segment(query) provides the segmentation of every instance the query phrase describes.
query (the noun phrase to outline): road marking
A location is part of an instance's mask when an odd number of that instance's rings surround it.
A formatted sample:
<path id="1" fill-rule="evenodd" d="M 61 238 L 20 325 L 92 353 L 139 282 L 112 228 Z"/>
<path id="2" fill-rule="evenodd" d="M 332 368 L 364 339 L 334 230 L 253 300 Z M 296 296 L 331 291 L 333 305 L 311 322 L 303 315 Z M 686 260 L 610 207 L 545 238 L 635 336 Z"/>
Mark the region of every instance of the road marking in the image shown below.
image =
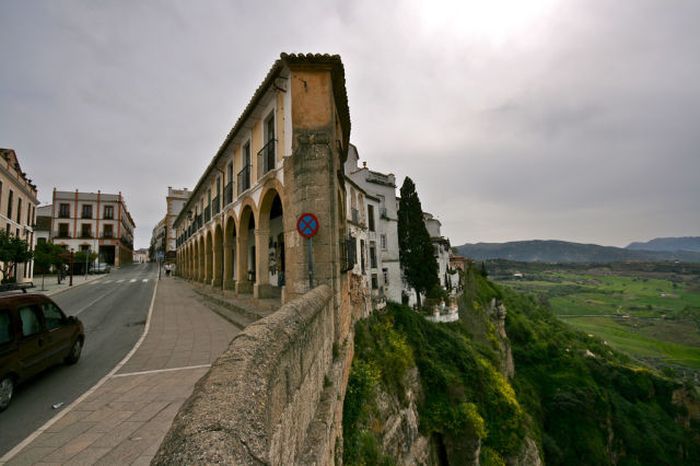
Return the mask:
<path id="1" fill-rule="evenodd" d="M 144 283 L 146 283 L 150 280 L 148 279 L 143 279 L 142 282 Z"/>
<path id="2" fill-rule="evenodd" d="M 103 283 L 107 284 L 111 283 L 114 281 L 112 280 L 108 280 Z"/>
<path id="3" fill-rule="evenodd" d="M 117 280 L 116 283 L 121 283 L 125 281 L 125 279 L 120 279 L 122 280 Z"/>
<path id="4" fill-rule="evenodd" d="M 138 280 L 136 279 L 132 279 L 128 282 L 133 283 L 134 283 Z"/>
<path id="5" fill-rule="evenodd" d="M 0 458 L 0 465 L 9 461 L 49 428 L 61 419 L 79 404 L 98 389 L 123 367 L 138 349 L 140 347 L 149 331 L 156 295 L 158 283 L 156 281 L 143 333 L 135 345 L 125 357 L 107 374 L 92 387 L 55 416 L 45 423 L 16 446 Z"/>
<path id="6" fill-rule="evenodd" d="M 91 282 L 87 283 L 90 285 L 102 284 L 102 281 L 93 281 Z"/>
<path id="7" fill-rule="evenodd" d="M 204 364 L 200 365 L 186 366 L 182 367 L 151 370 L 134 372 L 128 373 L 116 374 L 111 377 L 113 378 L 124 377 L 142 375 L 159 373 L 176 371 L 185 370 L 191 370 L 203 368 L 207 368 L 211 367 L 211 364 Z"/>
<path id="8" fill-rule="evenodd" d="M 83 307 L 73 314 L 75 316 L 79 315 L 81 313 L 85 310 L 87 309 L 97 302 L 106 297 L 114 293 L 120 289 L 115 287 L 112 291 L 102 295 L 89 303 Z"/>

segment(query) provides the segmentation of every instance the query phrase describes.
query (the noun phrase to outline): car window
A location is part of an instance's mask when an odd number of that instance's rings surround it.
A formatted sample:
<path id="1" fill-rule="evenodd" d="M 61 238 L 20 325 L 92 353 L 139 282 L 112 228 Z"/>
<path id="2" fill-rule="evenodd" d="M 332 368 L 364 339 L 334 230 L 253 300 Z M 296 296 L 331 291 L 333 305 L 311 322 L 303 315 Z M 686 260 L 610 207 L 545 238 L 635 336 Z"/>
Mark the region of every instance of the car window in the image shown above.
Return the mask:
<path id="1" fill-rule="evenodd" d="M 13 334 L 11 324 L 10 315 L 8 310 L 0 310 L 0 344 L 8 343 L 13 340 L 12 336 Z"/>
<path id="2" fill-rule="evenodd" d="M 19 314 L 22 324 L 22 332 L 25 337 L 33 335 L 41 332 L 41 326 L 38 314 L 33 306 L 24 306 L 19 308 Z"/>
<path id="3" fill-rule="evenodd" d="M 41 308 L 43 313 L 46 326 L 48 330 L 56 329 L 61 327 L 64 320 L 64 316 L 60 309 L 52 302 L 49 302 L 41 304 Z"/>

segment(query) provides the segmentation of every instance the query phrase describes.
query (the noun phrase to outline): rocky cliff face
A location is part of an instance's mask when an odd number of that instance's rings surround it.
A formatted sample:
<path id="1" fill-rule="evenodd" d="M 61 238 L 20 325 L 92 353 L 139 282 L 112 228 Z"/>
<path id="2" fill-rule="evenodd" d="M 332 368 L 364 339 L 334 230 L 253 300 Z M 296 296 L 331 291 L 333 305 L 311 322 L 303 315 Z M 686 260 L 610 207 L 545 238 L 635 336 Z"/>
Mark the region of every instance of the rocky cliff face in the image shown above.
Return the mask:
<path id="1" fill-rule="evenodd" d="M 384 454 L 395 459 L 397 464 L 410 466 L 417 465 L 423 465 L 430 466 L 439 464 L 433 450 L 430 439 L 422 435 L 419 430 L 419 419 L 417 403 L 423 395 L 423 391 L 417 369 L 415 367 L 408 370 L 404 378 L 405 397 L 403 401 L 381 389 L 377 391 L 376 400 L 378 411 L 378 420 L 385 419 L 381 426 L 381 448 Z"/>

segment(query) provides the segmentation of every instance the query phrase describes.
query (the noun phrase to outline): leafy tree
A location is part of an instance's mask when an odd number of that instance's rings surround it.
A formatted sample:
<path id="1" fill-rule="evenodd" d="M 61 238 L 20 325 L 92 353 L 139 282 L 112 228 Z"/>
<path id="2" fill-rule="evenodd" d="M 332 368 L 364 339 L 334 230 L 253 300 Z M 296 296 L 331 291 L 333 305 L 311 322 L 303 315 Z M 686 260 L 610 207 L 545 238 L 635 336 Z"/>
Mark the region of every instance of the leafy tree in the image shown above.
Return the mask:
<path id="1" fill-rule="evenodd" d="M 2 284 L 16 280 L 13 276 L 17 263 L 27 262 L 32 259 L 33 253 L 29 250 L 29 246 L 27 242 L 16 236 L 10 235 L 4 231 L 0 231 L 0 270 L 2 273 Z"/>
<path id="2" fill-rule="evenodd" d="M 47 242 L 42 242 L 37 244 L 34 254 L 35 270 L 38 272 L 42 273 L 42 288 L 43 290 L 45 274 L 50 272 L 52 265 L 56 270 L 60 270 L 64 262 L 63 254 L 65 254 L 65 250 L 61 247 L 55 244 Z M 60 274 L 57 274 L 58 278 L 60 284 Z"/>
<path id="3" fill-rule="evenodd" d="M 80 273 L 85 273 L 84 269 L 87 263 L 89 268 L 89 264 L 93 263 L 97 257 L 96 253 L 91 251 L 87 252 L 88 251 L 77 251 L 74 256 L 74 265 L 78 266 Z"/>
<path id="4" fill-rule="evenodd" d="M 416 291 L 418 307 L 421 306 L 421 293 L 425 293 L 439 285 L 438 272 L 438 265 L 434 255 L 434 251 L 430 236 L 425 225 L 421 204 L 416 191 L 415 185 L 411 179 L 406 177 L 400 191 L 400 196 L 398 218 L 398 228 L 400 261 L 406 281 Z"/>

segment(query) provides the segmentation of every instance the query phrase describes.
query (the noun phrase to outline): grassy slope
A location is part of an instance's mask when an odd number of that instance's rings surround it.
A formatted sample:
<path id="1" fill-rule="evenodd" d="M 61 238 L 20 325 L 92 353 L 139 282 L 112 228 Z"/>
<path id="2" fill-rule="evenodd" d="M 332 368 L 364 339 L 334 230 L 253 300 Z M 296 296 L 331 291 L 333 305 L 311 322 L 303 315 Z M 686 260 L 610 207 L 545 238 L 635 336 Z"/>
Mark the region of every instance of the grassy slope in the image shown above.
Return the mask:
<path id="1" fill-rule="evenodd" d="M 507 281 L 508 285 L 518 290 L 534 292 L 547 297 L 555 314 L 566 317 L 566 322 L 582 331 L 596 335 L 607 341 L 615 348 L 638 358 L 700 369 L 700 334 L 697 323 L 700 318 L 700 292 L 684 283 L 675 283 L 666 279 L 613 275 L 597 275 L 578 273 L 547 272 L 538 275 L 536 280 Z"/>
<path id="2" fill-rule="evenodd" d="M 572 330 L 533 298 L 497 287 L 480 277 L 470 273 L 461 322 L 454 324 L 431 324 L 405 307 L 391 305 L 388 310 L 359 323 L 356 328 L 356 353 L 345 403 L 344 420 L 344 459 L 347 464 L 393 464 L 380 451 L 381 420 L 377 416 L 374 394 L 378 386 L 401 399 L 403 373 L 414 364 L 418 367 L 427 399 L 419 406 L 421 432 L 427 435 L 440 434 L 448 440 L 458 441 L 476 437 L 483 438 L 482 464 L 497 464 L 518 451 L 526 434 L 537 440 L 548 464 L 604 465 L 609 464 L 700 464 L 700 427 L 692 422 L 687 429 L 675 422 L 685 412 L 671 403 L 672 392 L 680 385 L 638 366 L 594 337 Z M 498 373 L 492 326 L 483 316 L 484 305 L 494 296 L 502 298 L 508 307 L 507 325 L 516 364 L 516 376 L 511 385 Z"/>

